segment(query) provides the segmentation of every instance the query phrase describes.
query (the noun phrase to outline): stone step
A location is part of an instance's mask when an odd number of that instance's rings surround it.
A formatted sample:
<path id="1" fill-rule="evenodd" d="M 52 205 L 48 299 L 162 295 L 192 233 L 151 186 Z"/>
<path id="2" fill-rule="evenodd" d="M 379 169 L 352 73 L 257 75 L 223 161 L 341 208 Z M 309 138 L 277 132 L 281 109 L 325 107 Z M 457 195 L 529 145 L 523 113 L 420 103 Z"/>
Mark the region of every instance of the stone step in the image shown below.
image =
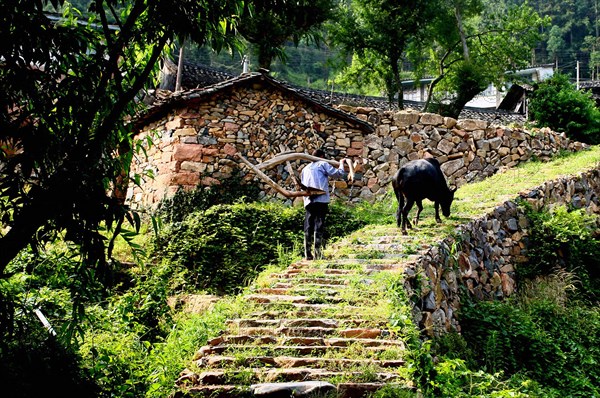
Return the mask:
<path id="1" fill-rule="evenodd" d="M 304 283 L 301 285 L 310 287 L 316 289 L 321 289 L 328 290 L 326 289 L 339 290 L 344 289 L 348 282 L 346 279 L 343 283 L 326 284 L 322 283 Z M 279 282 L 272 285 L 271 288 L 278 289 L 292 289 L 299 285 L 299 283 L 283 282 Z"/>
<path id="2" fill-rule="evenodd" d="M 304 295 L 312 293 L 317 293 L 321 295 L 324 295 L 333 297 L 339 294 L 339 290 L 329 289 L 315 288 L 311 288 L 294 286 L 290 288 L 262 288 L 255 291 L 256 294 L 286 295 Z"/>
<path id="3" fill-rule="evenodd" d="M 340 306 L 335 303 L 315 303 L 293 302 L 279 302 L 275 301 L 263 302 L 259 303 L 268 311 L 273 311 L 268 308 L 272 308 L 278 311 L 289 309 L 291 313 L 293 311 L 299 311 L 307 313 L 322 314 L 334 313 L 337 314 L 347 310 L 348 313 L 361 314 L 372 310 L 371 309 L 359 306 L 349 305 Z"/>
<path id="4" fill-rule="evenodd" d="M 298 318 L 276 319 L 263 319 L 246 318 L 242 319 L 236 319 L 228 320 L 225 324 L 241 327 L 272 327 L 276 328 L 281 327 L 327 327 L 331 328 L 350 327 L 363 327 L 367 325 L 370 327 L 384 327 L 388 324 L 387 320 L 381 320 L 377 321 L 360 319 L 337 319 L 339 320 L 323 318 Z"/>
<path id="5" fill-rule="evenodd" d="M 245 397 L 249 398 L 253 396 L 249 385 L 195 385 L 191 387 L 187 387 L 184 385 L 177 385 L 183 390 L 177 393 L 176 397 L 181 398 L 204 398 L 208 397 L 213 398 L 241 398 Z"/>
<path id="6" fill-rule="evenodd" d="M 334 261 L 340 266 L 344 266 L 359 267 L 363 270 L 368 267 L 373 265 L 377 265 L 390 264 L 398 263 L 398 261 L 393 259 L 377 258 L 354 258 L 347 257 L 343 258 L 337 259 Z"/>
<path id="7" fill-rule="evenodd" d="M 187 389 L 181 394 L 176 395 L 180 398 L 247 398 L 260 396 L 277 397 L 285 397 L 300 396 L 304 397 L 315 396 L 325 396 L 333 398 L 360 398 L 367 397 L 386 385 L 394 384 L 409 391 L 413 391 L 412 387 L 406 383 L 401 384 L 397 383 L 341 383 L 336 386 L 334 386 L 329 383 L 317 381 L 300 381 L 298 382 L 274 383 L 261 383 L 248 386 L 228 385 L 200 385 L 191 387 Z M 312 387 L 309 383 L 319 383 L 319 386 Z"/>
<path id="8" fill-rule="evenodd" d="M 382 352 L 389 352 L 393 349 L 390 345 L 368 346 L 359 346 L 355 345 L 350 347 L 346 346 L 326 345 L 285 345 L 269 346 L 263 345 L 259 347 L 265 355 L 276 356 L 281 356 L 281 353 L 285 353 L 297 355 L 322 355 L 329 352 L 339 353 L 351 349 L 353 354 L 360 350 L 365 352 L 369 358 L 375 357 Z M 215 346 L 204 346 L 197 352 L 194 359 L 198 359 L 210 355 L 222 354 L 228 352 L 235 352 L 241 354 L 247 351 L 256 351 L 257 346 L 253 345 L 240 345 L 224 344 Z M 404 351 L 404 346 L 396 346 L 398 351 Z"/>
<path id="9" fill-rule="evenodd" d="M 248 317 L 252 319 L 281 319 L 316 318 L 320 317 L 331 316 L 323 309 L 297 310 L 293 308 L 288 309 L 264 311 L 249 313 Z M 374 314 L 371 309 L 367 308 L 353 309 L 355 310 L 350 309 L 342 311 L 339 307 L 332 307 L 330 312 L 335 312 L 336 319 L 343 321 L 349 320 L 359 326 L 359 321 L 356 317 L 361 317 L 360 321 L 364 321 L 360 325 L 374 323 L 387 322 L 387 317 L 385 320 L 380 314 Z"/>
<path id="10" fill-rule="evenodd" d="M 349 278 L 354 277 L 354 276 L 343 275 L 339 276 L 315 277 L 306 276 L 303 274 L 293 274 L 289 275 L 285 274 L 274 274 L 270 276 L 270 279 L 277 281 L 294 281 L 294 285 L 303 284 L 309 285 L 308 284 L 314 285 L 318 284 L 341 285 L 347 285 L 349 282 Z"/>
<path id="11" fill-rule="evenodd" d="M 247 367 L 251 366 L 256 368 L 259 365 L 289 369 L 294 368 L 328 369 L 341 371 L 349 367 L 368 366 L 375 366 L 379 368 L 397 368 L 405 365 L 405 361 L 401 359 L 391 360 L 382 360 L 369 358 L 365 359 L 330 358 L 314 357 L 271 356 L 248 356 L 248 357 L 217 355 L 209 355 L 196 360 L 196 365 L 201 368 L 219 368 L 231 366 L 240 367 Z"/>
<path id="12" fill-rule="evenodd" d="M 369 271 L 389 271 L 402 270 L 405 268 L 405 264 L 394 262 L 392 263 L 387 263 L 373 264 L 367 267 L 368 272 Z M 397 258 L 399 257 L 392 255 L 394 254 L 386 254 L 386 258 Z M 408 256 L 404 257 L 408 258 Z"/>
<path id="13" fill-rule="evenodd" d="M 391 371 L 370 372 L 366 376 L 364 371 L 349 370 L 341 371 L 335 371 L 318 368 L 251 368 L 249 369 L 215 369 L 204 371 L 199 374 L 194 374 L 186 379 L 180 376 L 179 383 L 185 383 L 186 381 L 191 385 L 227 385 L 233 382 L 242 380 L 247 384 L 278 382 L 309 381 L 324 381 L 336 379 L 340 380 L 360 382 L 395 382 L 402 381 L 402 376 L 398 373 Z M 369 380 L 363 380 L 367 377 Z"/>
<path id="14" fill-rule="evenodd" d="M 361 262 L 338 261 L 340 259 L 326 259 L 328 260 L 308 261 L 291 264 L 286 270 L 307 270 L 310 272 L 324 272 L 328 274 L 342 274 L 355 272 L 360 269 Z"/>
<path id="15" fill-rule="evenodd" d="M 338 259 L 332 259 L 327 259 L 316 261 L 309 261 L 292 264 L 286 269 L 295 269 L 319 270 L 321 271 L 328 270 L 333 273 L 342 272 L 350 272 L 358 268 L 359 263 L 339 262 Z"/>
<path id="16" fill-rule="evenodd" d="M 385 337 L 391 335 L 388 330 L 377 328 L 352 328 L 342 329 L 327 327 L 281 327 L 277 328 L 261 327 L 241 327 L 236 330 L 238 334 L 242 334 L 254 336 L 277 336 L 300 337 L 322 337 L 333 336 L 351 338 L 372 338 Z"/>
<path id="17" fill-rule="evenodd" d="M 327 303 L 331 304 L 340 303 L 343 299 L 333 296 L 313 297 L 309 296 L 297 295 L 273 294 L 251 294 L 246 296 L 247 300 L 252 301 L 258 303 L 286 303 L 309 304 L 320 304 Z"/>
<path id="18" fill-rule="evenodd" d="M 263 345 L 292 345 L 342 347 L 346 347 L 357 344 L 366 347 L 372 347 L 385 346 L 404 349 L 405 347 L 403 340 L 391 339 L 335 337 L 324 338 L 322 337 L 288 337 L 237 335 L 224 335 L 208 341 L 207 346 L 212 347 L 227 344 L 239 344 L 260 346 Z"/>

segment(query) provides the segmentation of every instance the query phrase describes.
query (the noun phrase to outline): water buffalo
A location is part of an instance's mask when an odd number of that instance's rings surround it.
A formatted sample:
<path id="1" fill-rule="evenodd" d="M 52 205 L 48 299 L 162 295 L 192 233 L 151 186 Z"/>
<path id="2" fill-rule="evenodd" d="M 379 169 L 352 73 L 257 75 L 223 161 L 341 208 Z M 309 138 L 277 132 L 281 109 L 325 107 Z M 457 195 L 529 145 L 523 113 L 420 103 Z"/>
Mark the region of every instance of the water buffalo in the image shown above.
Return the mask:
<path id="1" fill-rule="evenodd" d="M 396 214 L 397 226 L 402 228 L 402 233 L 407 234 L 406 228 L 413 228 L 407 216 L 415 202 L 417 204 L 418 210 L 413 223 L 417 225 L 422 208 L 422 199 L 428 199 L 434 202 L 436 222 L 441 222 L 439 214 L 439 207 L 441 206 L 443 215 L 447 218 L 450 214 L 450 209 L 456 189 L 449 189 L 439 163 L 436 159 L 430 158 L 410 161 L 400 168 L 393 178 L 392 183 L 396 197 L 398 201 L 398 208 Z"/>

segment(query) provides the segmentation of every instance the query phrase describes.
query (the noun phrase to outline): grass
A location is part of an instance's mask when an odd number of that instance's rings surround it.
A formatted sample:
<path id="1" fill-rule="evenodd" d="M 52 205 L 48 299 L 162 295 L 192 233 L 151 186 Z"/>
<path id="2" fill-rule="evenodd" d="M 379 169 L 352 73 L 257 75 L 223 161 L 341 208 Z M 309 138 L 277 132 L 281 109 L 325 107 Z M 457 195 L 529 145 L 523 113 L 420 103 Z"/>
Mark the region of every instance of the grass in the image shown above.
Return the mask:
<path id="1" fill-rule="evenodd" d="M 505 201 L 516 197 L 518 192 L 522 192 L 540 185 L 547 181 L 576 174 L 597 167 L 600 162 L 600 146 L 594 146 L 588 150 L 575 153 L 564 154 L 548 162 L 531 161 L 488 178 L 480 182 L 463 186 L 457 191 L 454 212 L 458 218 L 470 218 L 484 214 Z"/>

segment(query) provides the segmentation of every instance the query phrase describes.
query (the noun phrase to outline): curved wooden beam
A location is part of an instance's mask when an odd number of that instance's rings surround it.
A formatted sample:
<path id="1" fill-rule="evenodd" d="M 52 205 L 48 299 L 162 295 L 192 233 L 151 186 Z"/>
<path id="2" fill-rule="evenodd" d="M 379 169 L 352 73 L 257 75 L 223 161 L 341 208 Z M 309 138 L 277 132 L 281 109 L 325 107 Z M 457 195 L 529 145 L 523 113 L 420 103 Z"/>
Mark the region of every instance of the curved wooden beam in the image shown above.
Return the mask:
<path id="1" fill-rule="evenodd" d="M 257 174 L 257 176 L 278 192 L 288 198 L 301 197 L 323 194 L 326 192 L 318 190 L 315 190 L 308 188 L 305 190 L 293 192 L 285 189 L 280 186 L 240 154 L 238 152 L 237 155 L 244 164 Z"/>
<path id="2" fill-rule="evenodd" d="M 276 155 L 272 158 L 255 166 L 256 168 L 261 169 L 267 169 L 288 161 L 299 160 L 316 161 L 321 160 L 325 161 L 329 163 L 335 167 L 339 167 L 339 161 L 325 159 L 313 156 L 308 154 L 302 153 L 290 152 L 292 153 L 283 153 Z"/>
<path id="3" fill-rule="evenodd" d="M 268 160 L 257 165 L 251 163 L 238 152 L 236 154 L 245 165 L 253 171 L 261 179 L 278 192 L 287 197 L 296 197 L 316 195 L 326 193 L 323 191 L 307 188 L 297 181 L 296 176 L 291 166 L 291 161 L 297 160 L 316 161 L 325 161 L 337 168 L 345 162 L 348 166 L 348 180 L 353 182 L 355 174 L 355 167 L 361 162 L 365 163 L 365 159 L 359 159 L 352 161 L 351 159 L 345 158 L 340 161 L 331 160 L 317 157 L 303 153 L 297 153 L 289 150 L 281 153 Z M 295 192 L 286 190 L 275 182 L 260 170 L 271 168 L 281 163 L 285 163 L 297 189 L 302 189 Z"/>

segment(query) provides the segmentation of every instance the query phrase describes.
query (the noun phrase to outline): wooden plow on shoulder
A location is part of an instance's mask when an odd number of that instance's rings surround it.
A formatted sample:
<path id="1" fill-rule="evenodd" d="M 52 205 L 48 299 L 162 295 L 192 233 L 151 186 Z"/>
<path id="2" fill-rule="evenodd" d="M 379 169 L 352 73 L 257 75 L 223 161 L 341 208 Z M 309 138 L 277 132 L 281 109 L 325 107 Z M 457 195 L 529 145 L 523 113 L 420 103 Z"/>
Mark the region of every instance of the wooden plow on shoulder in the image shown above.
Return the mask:
<path id="1" fill-rule="evenodd" d="M 238 152 L 235 154 L 239 159 L 263 181 L 279 193 L 288 198 L 292 198 L 323 194 L 324 191 L 314 189 L 302 185 L 292 167 L 291 161 L 299 160 L 314 161 L 323 160 L 335 167 L 339 167 L 340 163 L 346 163 L 348 166 L 348 180 L 353 182 L 355 173 L 354 171 L 356 166 L 363 159 L 352 161 L 346 157 L 339 162 L 334 160 L 325 159 L 313 156 L 308 154 L 295 152 L 281 148 L 285 150 L 272 158 L 264 162 L 254 165 Z M 296 188 L 296 191 L 290 191 L 282 187 L 274 181 L 262 171 L 281 164 L 285 163 Z"/>

